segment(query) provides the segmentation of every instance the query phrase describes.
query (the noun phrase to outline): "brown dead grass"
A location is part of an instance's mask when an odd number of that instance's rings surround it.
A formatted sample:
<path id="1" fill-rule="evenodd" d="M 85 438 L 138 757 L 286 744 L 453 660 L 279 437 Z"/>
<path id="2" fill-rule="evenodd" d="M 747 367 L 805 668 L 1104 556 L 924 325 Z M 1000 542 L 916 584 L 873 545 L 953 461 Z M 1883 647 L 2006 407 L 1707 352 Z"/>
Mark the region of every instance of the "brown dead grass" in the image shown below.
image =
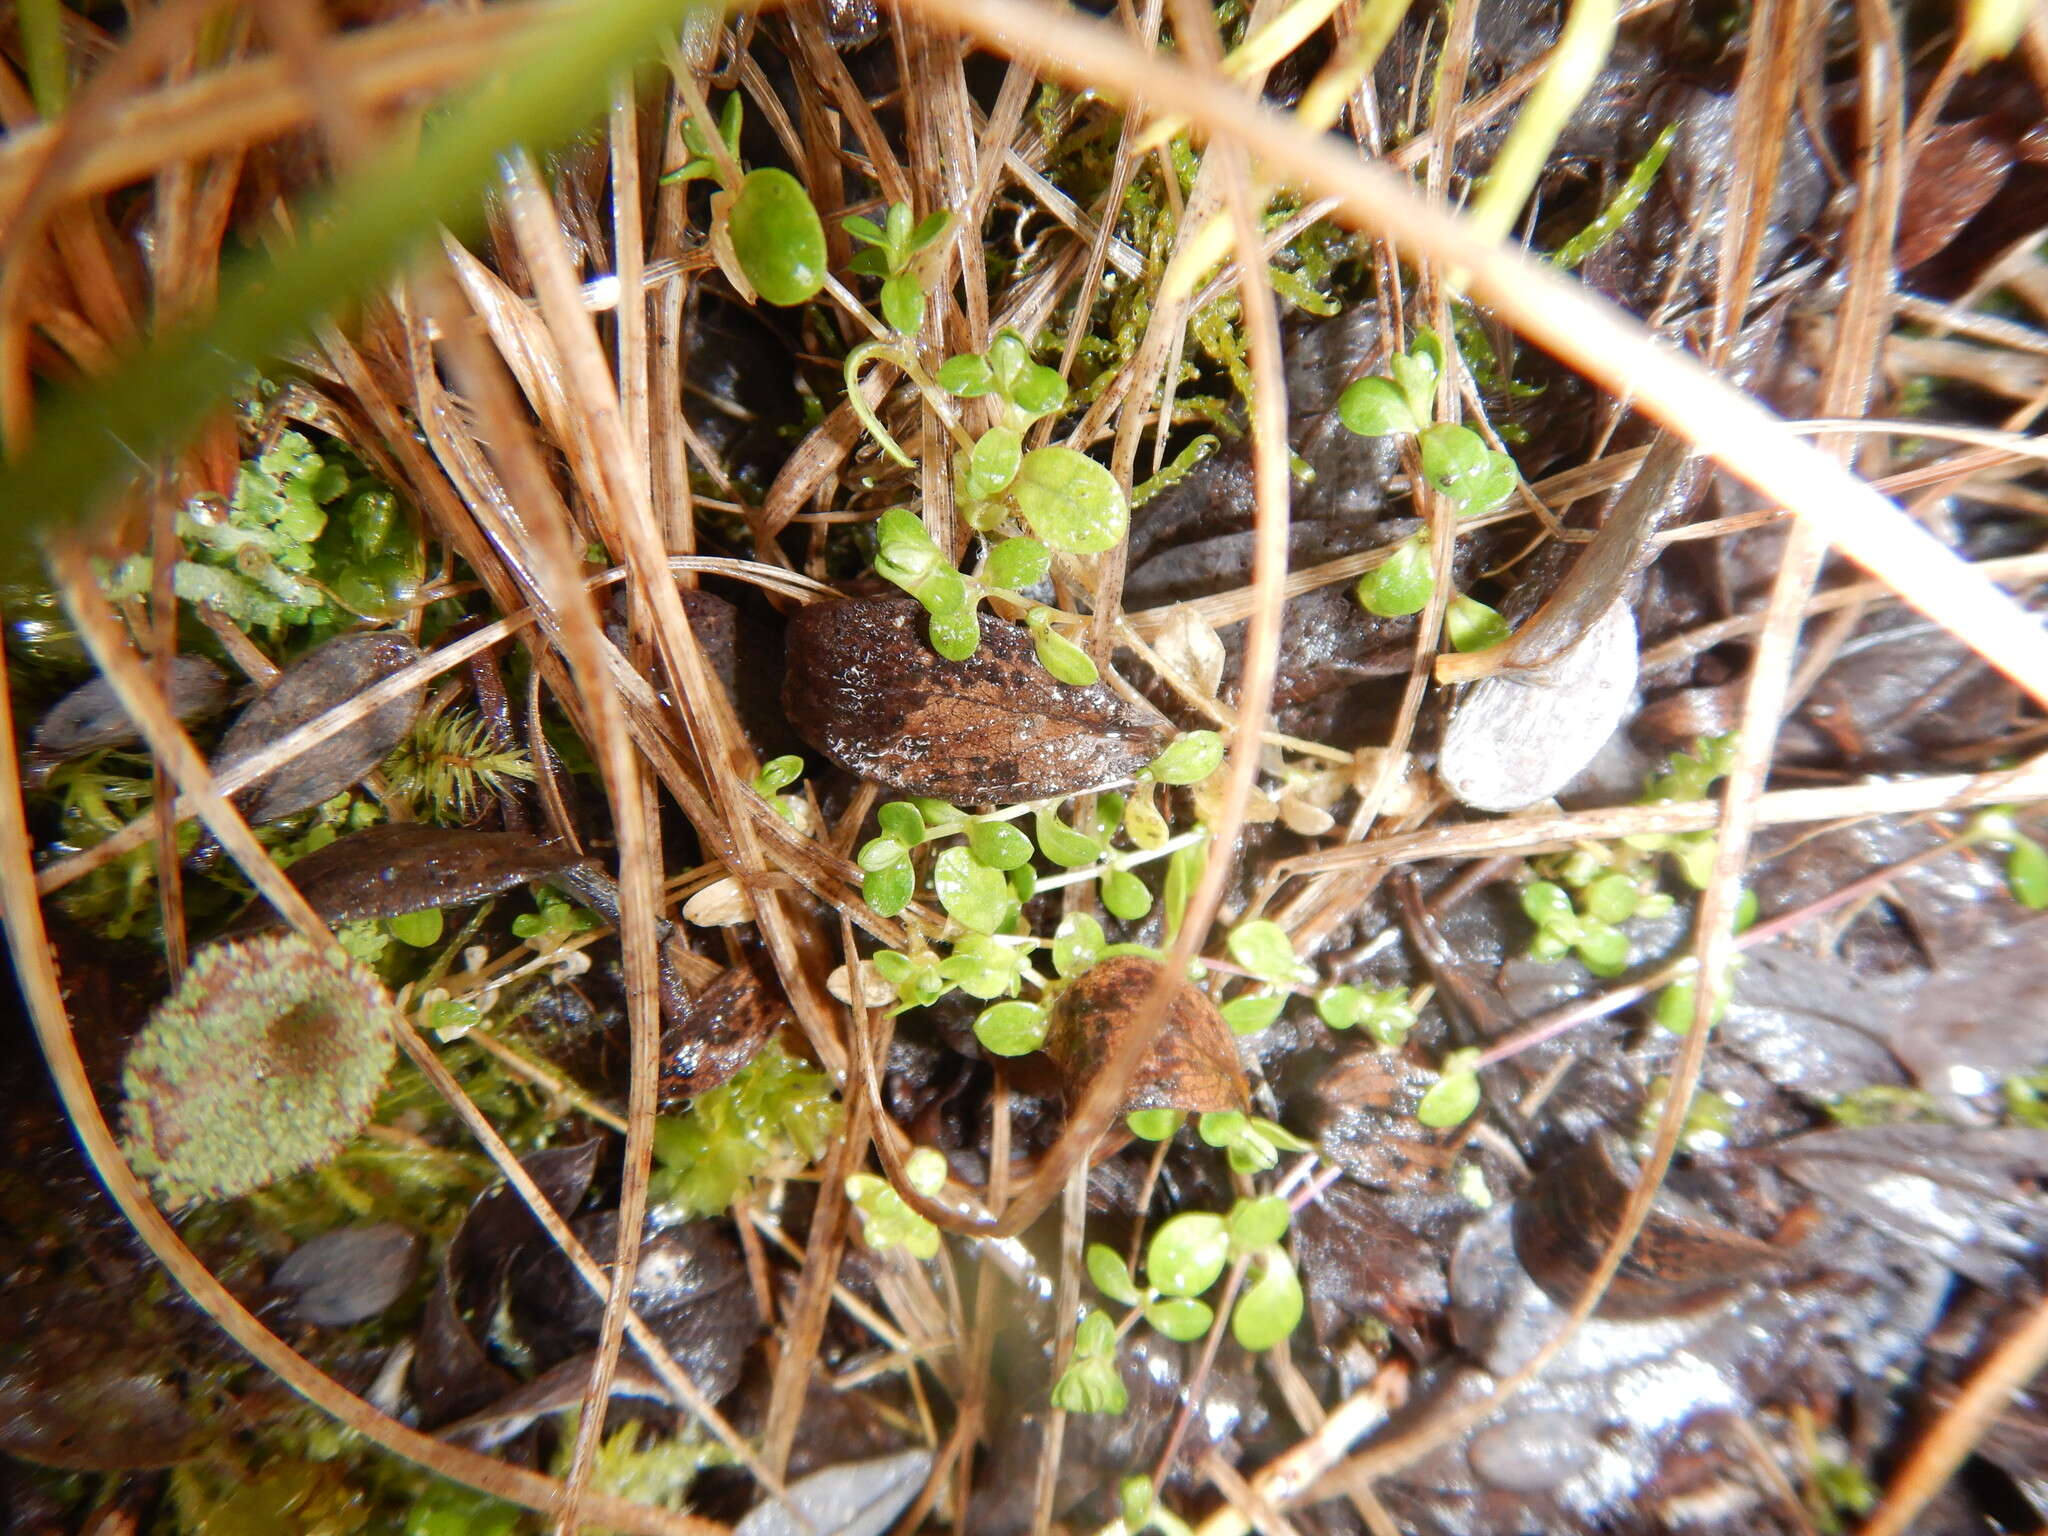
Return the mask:
<path id="1" fill-rule="evenodd" d="M 1075 435 L 1085 445 L 1115 425 L 1111 463 L 1128 486 L 1162 381 L 1173 378 L 1196 299 L 1236 283 L 1251 348 L 1257 558 L 1245 589 L 1194 605 L 1208 622 L 1252 621 L 1216 847 L 1233 849 L 1255 787 L 1284 595 L 1356 576 L 1376 554 L 1287 571 L 1286 401 L 1257 216 L 1260 191 L 1287 184 L 1378 241 L 1383 271 L 1441 307 L 1452 272 L 1506 321 L 1711 454 L 1786 510 L 1793 537 L 1766 612 L 1741 620 L 1755 641 L 1738 762 L 1719 805 L 1637 807 L 1430 827 L 1426 805 L 1382 827 L 1429 684 L 1430 647 L 1419 648 L 1384 766 L 1328 849 L 1270 870 L 1261 896 L 1307 951 L 1401 862 L 1515 855 L 1638 831 L 1720 828 L 1719 859 L 1700 919 L 1702 973 L 1717 974 L 1754 829 L 2048 797 L 2046 768 L 1767 792 L 1762 787 L 1780 719 L 1871 602 L 1902 599 L 1941 621 L 2038 699 L 2048 700 L 2048 636 L 1985 570 L 1967 567 L 1894 503 L 1857 474 L 1863 417 L 1901 317 L 1935 318 L 1896 292 L 1890 256 L 1914 140 L 1897 37 L 1877 0 L 1856 5 L 1864 143 L 1823 435 L 1810 445 L 1695 360 L 1512 247 L 1477 242 L 1447 204 L 1449 149 L 1531 88 L 1533 69 L 1470 101 L 1460 87 L 1475 9 L 1458 5 L 1438 113 L 1390 164 L 1374 163 L 1370 85 L 1344 89 L 1362 152 L 1347 153 L 1221 75 L 1205 11 L 1177 5 L 1178 55 L 1158 52 L 1159 0 L 1100 24 L 1031 0 L 911 0 L 891 20 L 909 132 L 891 139 L 805 9 L 736 24 L 786 27 L 802 106 L 790 119 L 744 54 L 706 33 L 675 53 L 664 91 L 686 102 L 736 83 L 772 124 L 836 234 L 841 163 L 915 206 L 987 210 L 999 194 L 1039 203 L 1067 233 L 1065 256 L 1011 293 L 989 289 L 972 219 L 956 227 L 923 338 L 933 355 L 984 348 L 998 326 L 1042 322 L 1065 291 L 1092 294 L 1122 253 L 1103 209 L 1065 205 L 1022 114 L 1044 79 L 1124 100 L 1109 207 L 1137 165 L 1145 122 L 1168 103 L 1205 146 L 1176 261 L 1142 346 Z M 898 1183 L 909 1137 L 885 1115 L 876 1083 L 887 1021 L 833 999 L 824 978 L 853 952 L 855 930 L 900 945 L 903 928 L 864 909 L 848 842 L 796 834 L 745 788 L 756 766 L 691 630 L 675 577 L 735 564 L 695 560 L 691 466 L 714 471 L 679 412 L 683 300 L 705 267 L 678 188 L 648 189 L 644 170 L 682 158 L 664 114 L 621 90 L 604 122 L 615 185 L 607 232 L 622 298 L 601 334 L 544 178 L 521 161 L 498 188 L 521 273 L 509 276 L 451 242 L 310 358 L 363 432 L 361 443 L 478 575 L 501 617 L 216 781 L 158 696 L 144 645 L 161 645 L 162 623 L 131 632 L 97 594 L 83 542 L 58 546 L 52 564 L 95 657 L 143 727 L 178 800 L 91 852 L 35 872 L 13 767 L 15 727 L 0 720 L 0 870 L 17 962 L 49 1060 L 91 1156 L 135 1227 L 200 1306 L 288 1385 L 395 1454 L 579 1528 L 702 1533 L 712 1523 L 597 1495 L 587 1487 L 601 1414 L 587 1411 L 566 1480 L 516 1469 L 413 1432 L 347 1392 L 266 1329 L 194 1258 L 122 1161 L 72 1046 L 36 903 L 117 853 L 197 814 L 301 932 L 323 929 L 227 802 L 233 789 L 498 639 L 516 637 L 600 764 L 619 842 L 634 1073 L 625 1113 L 624 1258 L 637 1244 L 654 1115 L 655 925 L 668 899 L 653 807 L 666 796 L 744 891 L 811 1049 L 844 1086 L 850 1116 L 804 1246 L 805 1278 L 786 1316 L 763 1443 L 742 1442 L 657 1347 L 642 1350 L 674 1393 L 773 1489 L 800 1428 L 805 1386 L 848 1240 L 843 1178 L 875 1154 Z M 315 0 L 292 0 L 204 72 L 189 64 L 201 6 L 169 3 L 117 41 L 65 120 L 35 127 L 19 84 L 0 69 L 0 254 L 0 420 L 23 441 L 38 374 L 105 368 L 148 314 L 202 307 L 251 154 L 282 134 L 315 130 L 337 166 L 414 125 L 422 108 L 482 72 L 542 7 L 404 16 L 332 37 Z M 1289 1504 L 1343 1490 L 1383 1529 L 1370 1483 L 1483 1415 L 1542 1367 L 1589 1315 L 1634 1238 L 1673 1152 L 1711 1035 L 1703 1015 L 1687 1040 L 1644 1179 L 1565 1331 L 1494 1398 L 1343 1459 L 1401 1392 L 1392 1371 L 1335 1409 L 1298 1402 L 1302 1443 L 1259 1472 L 1210 1468 L 1228 1506 L 1203 1533 L 1284 1527 Z M 1759 235 L 1817 33 L 1813 0 L 1765 0 L 1740 90 L 1742 131 L 1706 357 L 1714 358 L 1751 302 Z M 963 1528 L 1001 1284 L 981 1284 L 974 1312 L 918 1266 L 885 1262 L 880 1333 L 937 1361 L 911 1382 L 949 1395 L 954 1417 L 922 1501 Z M 1087 1162 L 1151 1033 L 1138 1028 L 1029 1177 L 1010 1180 L 1000 1095 L 995 1183 L 913 1202 L 956 1232 L 1007 1236 L 1062 1205 L 1061 1350 L 1073 1325 Z M 2008 1390 L 2048 1360 L 2047 1308 L 1997 1352 L 1906 1466 L 1868 1532 L 1897 1532 L 1954 1467 Z M 841 410 L 805 439 L 761 507 L 741 506 L 757 541 L 746 575 L 790 596 L 816 591 L 774 540 L 796 518 L 841 506 L 859 430 Z M 401 1039 L 607 1306 L 587 1403 L 602 1402 L 621 1345 L 652 1340 L 426 1043 Z M 233 435 L 216 430 L 145 487 L 96 543 L 160 540 L 177 497 L 218 481 Z M 108 196 L 142 186 L 170 253 L 134 292 L 105 214 Z M 2042 451 L 2019 436 L 2048 401 L 2038 390 L 1999 434 L 1971 434 L 1945 473 L 1983 476 Z M 576 551 L 595 541 L 630 595 L 633 642 L 623 653 L 601 631 Z M 1122 609 L 1120 554 L 1103 568 L 1094 643 L 1158 636 L 1170 616 Z M 1213 856 L 1168 973 L 1207 945 L 1233 869 Z M 1006 57 L 1010 73 L 986 120 L 966 87 L 963 38 Z M 1533 488 L 1552 507 L 1612 483 L 1633 465 L 1624 455 Z M 1820 558 L 1832 545 L 1881 581 L 1815 598 Z M 928 453 L 918 490 L 935 529 L 953 532 L 944 455 Z M 1211 219 L 1228 228 L 1230 256 L 1197 296 L 1191 256 Z M 1947 312 L 1993 359 L 2040 345 Z M 1058 1416 L 1037 1484 L 1038 1529 L 1049 1525 Z M 168 878 L 166 925 L 182 953 L 182 917 Z M 2041 576 L 2032 556 L 1996 574 L 2019 584 Z M 1447 560 L 1453 529 L 1439 508 L 1435 555 Z M 928 442 L 946 433 L 926 407 L 917 423 Z M 1260 0 L 1255 25 L 1290 8 Z"/>

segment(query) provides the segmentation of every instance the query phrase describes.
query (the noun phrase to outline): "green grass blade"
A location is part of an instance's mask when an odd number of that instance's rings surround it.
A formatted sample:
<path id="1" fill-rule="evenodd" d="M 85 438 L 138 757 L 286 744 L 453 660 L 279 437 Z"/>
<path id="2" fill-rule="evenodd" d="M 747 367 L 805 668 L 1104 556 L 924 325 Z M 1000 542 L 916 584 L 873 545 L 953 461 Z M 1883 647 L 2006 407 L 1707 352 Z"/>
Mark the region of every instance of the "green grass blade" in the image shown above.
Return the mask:
<path id="1" fill-rule="evenodd" d="M 34 443 L 18 461 L 0 470 L 0 533 L 17 533 L 84 516 L 145 464 L 176 448 L 243 378 L 307 332 L 314 323 L 386 279 L 438 226 L 470 224 L 500 156 L 515 145 L 548 145 L 572 134 L 605 107 L 607 82 L 637 59 L 653 53 L 662 33 L 703 0 L 593 0 L 568 7 L 540 28 L 519 58 L 428 124 L 417 150 L 401 144 L 364 164 L 294 220 L 303 237 L 273 257 L 253 253 L 230 264 L 214 314 L 153 338 L 111 375 L 51 399 L 39 413 Z"/>

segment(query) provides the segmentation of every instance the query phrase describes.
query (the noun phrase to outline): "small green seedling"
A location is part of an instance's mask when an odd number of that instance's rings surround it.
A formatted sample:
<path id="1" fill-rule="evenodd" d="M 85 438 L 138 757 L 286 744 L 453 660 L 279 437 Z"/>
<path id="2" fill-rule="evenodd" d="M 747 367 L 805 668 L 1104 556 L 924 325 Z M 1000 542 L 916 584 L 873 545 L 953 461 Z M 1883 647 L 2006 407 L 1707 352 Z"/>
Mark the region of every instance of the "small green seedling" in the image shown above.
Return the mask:
<path id="1" fill-rule="evenodd" d="M 1464 516 L 1494 511 L 1513 496 L 1519 478 L 1510 457 L 1490 448 L 1474 430 L 1455 423 L 1435 421 L 1435 397 L 1444 366 L 1443 345 L 1433 333 L 1423 329 L 1410 352 L 1390 357 L 1388 373 L 1355 380 L 1339 398 L 1337 414 L 1346 428 L 1363 437 L 1413 436 L 1423 476 Z"/>
<path id="2" fill-rule="evenodd" d="M 841 222 L 846 233 L 865 247 L 854 255 L 848 266 L 853 273 L 882 279 L 880 302 L 885 320 L 900 335 L 914 336 L 921 327 L 926 305 L 924 278 L 914 268 L 915 259 L 939 240 L 950 226 L 952 215 L 940 209 L 915 222 L 910 206 L 900 202 L 889 205 L 882 226 L 856 215 Z"/>
<path id="3" fill-rule="evenodd" d="M 1185 1343 L 1202 1337 L 1216 1324 L 1216 1312 L 1202 1297 L 1214 1287 L 1234 1261 L 1245 1266 L 1248 1283 L 1239 1291 L 1231 1316 L 1232 1333 L 1246 1349 L 1261 1351 L 1282 1342 L 1297 1327 L 1304 1309 L 1299 1277 L 1282 1245 L 1292 1215 L 1286 1199 L 1271 1195 L 1238 1200 L 1227 1215 L 1196 1211 L 1173 1216 L 1156 1228 L 1146 1247 L 1145 1283 L 1141 1286 L 1115 1251 L 1102 1244 L 1090 1244 L 1084 1258 L 1094 1286 L 1107 1298 L 1132 1310 L 1110 1342 L 1141 1320 L 1166 1337 Z"/>
<path id="4" fill-rule="evenodd" d="M 1417 1117 L 1420 1123 L 1433 1129 L 1448 1129 L 1463 1123 L 1477 1108 L 1482 1095 L 1477 1072 L 1477 1065 L 1481 1052 L 1469 1048 L 1451 1051 L 1440 1065 L 1438 1081 L 1424 1094 L 1417 1107 Z"/>
<path id="5" fill-rule="evenodd" d="M 1319 993 L 1316 1000 L 1317 1013 L 1329 1027 L 1340 1030 L 1361 1027 L 1379 1044 L 1390 1048 L 1402 1045 L 1417 1021 L 1406 991 L 1400 988 L 1366 989 L 1348 985 L 1338 985 Z"/>
<path id="6" fill-rule="evenodd" d="M 752 788 L 773 806 L 778 816 L 793 826 L 799 824 L 798 810 L 799 798 L 781 793 L 800 780 L 805 769 L 801 756 L 789 754 L 775 758 L 763 765 L 752 781 Z"/>
<path id="7" fill-rule="evenodd" d="M 825 236 L 822 222 L 803 184 L 785 170 L 765 166 L 733 176 L 744 115 L 743 97 L 735 90 L 722 103 L 717 130 L 722 152 L 714 151 L 703 125 L 693 116 L 686 120 L 681 133 L 692 158 L 660 178 L 665 185 L 705 178 L 719 179 L 722 188 L 713 198 L 712 252 L 742 295 L 756 295 L 774 305 L 787 307 L 805 303 L 822 289 L 827 273 Z"/>
<path id="8" fill-rule="evenodd" d="M 846 1196 L 863 1215 L 862 1238 L 868 1247 L 880 1253 L 898 1246 L 915 1259 L 926 1260 L 936 1257 L 941 1239 L 937 1227 L 913 1209 L 888 1181 L 876 1175 L 861 1173 L 846 1178 Z M 906 1161 L 905 1177 L 920 1194 L 934 1195 L 946 1180 L 945 1156 L 929 1147 L 915 1150 Z"/>

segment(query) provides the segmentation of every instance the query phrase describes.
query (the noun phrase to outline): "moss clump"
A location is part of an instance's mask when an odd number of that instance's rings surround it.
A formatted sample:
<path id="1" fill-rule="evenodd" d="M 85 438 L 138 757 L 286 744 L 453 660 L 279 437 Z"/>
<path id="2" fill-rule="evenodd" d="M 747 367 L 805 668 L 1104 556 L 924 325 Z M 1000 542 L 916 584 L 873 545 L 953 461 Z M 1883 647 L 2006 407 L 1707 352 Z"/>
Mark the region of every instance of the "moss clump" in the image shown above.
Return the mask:
<path id="1" fill-rule="evenodd" d="M 373 974 L 337 949 L 320 949 L 294 934 L 217 945 L 197 955 L 178 991 L 153 1013 L 124 1066 L 124 1123 L 129 1157 L 171 1204 L 238 1196 L 331 1158 L 368 1120 L 394 1059 L 397 1009 Z"/>
<path id="2" fill-rule="evenodd" d="M 689 1217 L 722 1214 L 755 1178 L 793 1172 L 819 1161 L 839 1127 L 843 1108 L 833 1096 L 831 1078 L 793 1057 L 772 1040 L 754 1061 L 726 1085 L 697 1096 L 684 1113 L 658 1119 L 655 1134 L 656 1167 L 650 1189 L 650 1203 Z"/>

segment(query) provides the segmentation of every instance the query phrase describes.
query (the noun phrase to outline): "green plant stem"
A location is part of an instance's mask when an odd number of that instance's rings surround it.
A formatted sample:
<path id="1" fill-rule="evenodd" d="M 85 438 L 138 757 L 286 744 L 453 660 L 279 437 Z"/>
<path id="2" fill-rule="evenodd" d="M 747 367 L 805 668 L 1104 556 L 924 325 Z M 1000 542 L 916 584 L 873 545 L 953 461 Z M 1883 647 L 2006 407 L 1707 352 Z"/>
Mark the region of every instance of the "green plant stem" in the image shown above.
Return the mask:
<path id="1" fill-rule="evenodd" d="M 1155 849 L 1143 850 L 1120 856 L 1114 861 L 1107 861 L 1083 868 L 1066 871 L 1039 881 L 1035 889 L 1040 892 L 1096 879 L 1113 868 L 1126 868 L 1163 858 L 1182 848 L 1194 845 L 1207 836 L 1206 829 L 1198 829 L 1172 837 Z"/>
<path id="2" fill-rule="evenodd" d="M 18 0 L 16 11 L 31 91 L 39 115 L 47 121 L 56 118 L 68 103 L 70 83 L 68 55 L 63 35 L 63 9 L 58 0 Z"/>
<path id="3" fill-rule="evenodd" d="M 504 69 L 495 69 L 416 146 L 404 135 L 291 222 L 305 237 L 273 258 L 251 257 L 236 263 L 223 282 L 221 303 L 211 316 L 159 335 L 108 378 L 61 396 L 40 416 L 32 448 L 0 474 L 0 517 L 30 526 L 83 517 L 138 469 L 179 445 L 248 372 L 274 357 L 326 315 L 380 283 L 440 225 L 469 227 L 477 218 L 479 193 L 493 178 L 500 156 L 512 146 L 556 143 L 605 106 L 605 82 L 654 47 L 662 33 L 702 0 L 608 0 L 568 8 Z"/>

